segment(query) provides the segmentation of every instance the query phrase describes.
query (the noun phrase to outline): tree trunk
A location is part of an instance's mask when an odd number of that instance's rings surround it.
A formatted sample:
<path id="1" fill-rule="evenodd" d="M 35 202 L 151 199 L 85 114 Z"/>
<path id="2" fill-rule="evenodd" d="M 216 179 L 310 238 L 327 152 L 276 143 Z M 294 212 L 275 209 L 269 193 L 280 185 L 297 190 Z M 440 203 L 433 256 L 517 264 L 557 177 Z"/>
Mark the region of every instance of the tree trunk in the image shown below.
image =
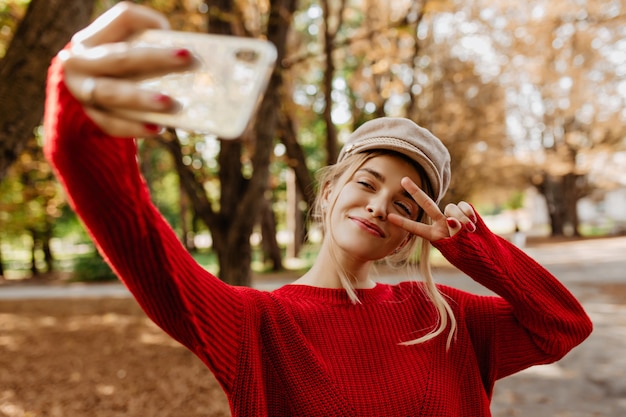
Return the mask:
<path id="1" fill-rule="evenodd" d="M 46 217 L 45 231 L 41 234 L 41 242 L 44 259 L 46 267 L 46 272 L 49 273 L 54 271 L 54 257 L 52 252 L 50 243 L 53 236 L 53 230 L 52 219 Z"/>
<path id="2" fill-rule="evenodd" d="M 578 237 L 580 236 L 579 225 L 579 219 L 578 215 L 577 204 L 583 194 L 581 187 L 582 183 L 585 177 L 574 173 L 569 173 L 563 177 L 564 193 L 565 198 L 563 202 L 566 220 L 566 229 L 565 231 L 567 235 Z"/>
<path id="3" fill-rule="evenodd" d="M 140 168 L 147 185 L 150 194 L 153 195 L 155 194 L 154 186 L 156 174 L 154 167 L 155 166 L 153 158 L 155 150 L 158 145 L 154 142 L 147 140 L 145 140 L 140 142 L 138 149 Z"/>
<path id="4" fill-rule="evenodd" d="M 264 257 L 264 261 L 271 261 L 271 271 L 280 271 L 283 269 L 282 260 L 282 254 L 277 239 L 276 219 L 272 208 L 271 201 L 267 199 L 263 199 L 260 218 L 262 239 L 262 245 Z"/>
<path id="5" fill-rule="evenodd" d="M 4 279 L 4 263 L 2 249 L 1 243 L 2 245 L 1 239 L 0 242 L 0 281 Z"/>
<path id="6" fill-rule="evenodd" d="M 252 253 L 250 239 L 259 211 L 258 203 L 251 207 L 243 201 L 252 191 L 251 182 L 254 177 L 260 175 L 255 166 L 252 178 L 248 181 L 243 177 L 241 160 L 242 142 L 226 141 L 222 140 L 218 160 L 220 168 L 219 172 L 220 184 L 220 209 L 219 216 L 222 220 L 219 226 L 211 228 L 213 243 L 219 262 L 219 275 L 222 280 L 233 285 L 251 286 L 252 273 L 251 267 Z M 263 198 L 262 193 L 259 198 Z"/>
<path id="7" fill-rule="evenodd" d="M 252 253 L 250 238 L 255 224 L 259 217 L 260 209 L 258 202 L 263 200 L 268 187 L 270 158 L 272 153 L 280 104 L 279 90 L 282 84 L 281 68 L 276 68 L 272 75 L 265 95 L 258 109 L 253 130 L 248 141 L 222 140 L 218 157 L 220 186 L 221 191 L 219 212 L 214 211 L 202 183 L 197 180 L 192 169 L 182 163 L 182 149 L 174 131 L 170 130 L 162 141 L 173 156 L 182 186 L 187 194 L 196 214 L 208 227 L 212 235 L 213 247 L 218 258 L 219 270 L 218 274 L 222 280 L 232 285 L 247 286 L 251 285 L 252 273 L 251 267 Z M 273 0 L 271 4 L 266 37 L 277 47 L 277 63 L 281 62 L 285 55 L 287 36 L 296 4 L 295 0 Z M 222 0 L 206 0 L 209 12 L 209 33 L 232 34 L 233 30 L 229 18 L 237 14 L 233 12 L 234 2 Z M 253 171 L 251 178 L 244 177 L 241 159 L 244 144 L 251 147 L 251 163 Z"/>
<path id="8" fill-rule="evenodd" d="M 325 100 L 325 105 L 323 113 L 326 129 L 326 137 L 327 165 L 335 164 L 338 156 L 338 148 L 337 131 L 332 119 L 332 100 L 333 82 L 335 71 L 335 66 L 333 58 L 334 44 L 337 34 L 343 22 L 343 11 L 345 7 L 345 0 L 341 0 L 339 9 L 337 13 L 337 25 L 333 28 L 330 27 L 331 17 L 330 0 L 321 0 L 321 6 L 323 11 L 324 21 L 324 39 L 323 47 L 326 66 L 324 70 L 322 91 L 323 89 Z"/>
<path id="9" fill-rule="evenodd" d="M 409 118 L 413 118 L 418 109 L 418 97 L 413 88 L 414 85 L 417 81 L 417 66 L 419 57 L 421 53 L 419 35 L 419 26 L 424 16 L 424 9 L 426 2 L 412 2 L 411 10 L 406 17 L 407 21 L 406 23 L 411 31 L 414 44 L 411 62 L 413 69 L 413 82 L 408 83 L 408 91 L 409 103 L 407 104 L 405 117 Z M 414 18 L 414 21 L 409 21 L 410 17 Z"/>
<path id="10" fill-rule="evenodd" d="M 288 164 L 293 170 L 295 174 L 297 184 L 308 207 L 312 207 L 316 197 L 315 186 L 313 177 L 307 167 L 306 163 L 305 152 L 297 141 L 297 137 L 296 130 L 293 119 L 287 111 L 280 114 L 280 140 L 285 146 L 288 159 Z"/>
<path id="11" fill-rule="evenodd" d="M 236 215 L 236 198 L 227 196 L 237 196 L 241 189 L 234 190 L 230 188 L 225 190 L 226 199 L 222 201 L 222 205 L 219 213 L 214 211 L 202 183 L 197 180 L 191 167 L 183 163 L 183 154 L 181 145 L 175 131 L 171 128 L 159 141 L 164 145 L 173 158 L 181 186 L 188 198 L 198 219 L 204 223 L 211 232 L 214 249 L 218 258 L 219 270 L 217 275 L 225 282 L 235 285 L 251 285 L 251 255 L 250 234 L 244 236 L 236 234 L 233 230 L 234 215 Z M 240 159 L 239 152 L 219 152 L 220 163 L 227 166 L 237 164 Z M 237 142 L 228 141 L 221 144 L 227 147 L 241 145 Z M 231 170 L 220 170 L 221 175 Z M 234 155 L 238 156 L 229 161 L 228 157 L 232 157 Z M 228 250 L 230 244 L 235 250 Z M 234 178 L 242 178 L 240 174 Z M 233 180 L 223 180 L 229 182 Z"/>
<path id="12" fill-rule="evenodd" d="M 179 208 L 180 212 L 179 215 L 181 231 L 181 239 L 185 247 L 188 251 L 192 252 L 196 250 L 194 239 L 194 235 L 195 235 L 190 227 L 193 220 L 190 220 L 189 198 L 181 183 L 180 187 L 179 200 Z"/>
<path id="13" fill-rule="evenodd" d="M 287 227 L 293 234 L 287 247 L 287 256 L 293 258 L 299 254 L 300 249 L 306 238 L 305 224 L 305 218 L 300 207 L 301 202 L 304 201 L 309 209 L 314 205 L 316 196 L 314 180 L 306 165 L 305 152 L 297 141 L 296 130 L 293 119 L 289 113 L 286 111 L 281 113 L 279 122 L 280 126 L 280 141 L 285 145 L 287 158 L 287 163 L 291 169 L 288 171 L 287 190 L 288 197 L 287 206 Z M 283 98 L 289 100 L 291 98 Z"/>
<path id="14" fill-rule="evenodd" d="M 576 236 L 580 236 L 579 227 L 579 222 L 577 210 L 577 204 L 580 194 L 578 184 L 580 176 L 572 173 L 561 176 L 555 177 L 548 174 L 544 175 L 543 181 L 538 188 L 540 192 L 544 197 L 547 205 L 548 213 L 550 219 L 551 233 L 551 237 Z"/>
<path id="15" fill-rule="evenodd" d="M 305 238 L 304 216 L 300 208 L 300 204 L 302 201 L 302 193 L 299 188 L 294 170 L 288 170 L 286 179 L 287 195 L 287 230 L 291 231 L 290 241 L 287 247 L 287 257 L 296 259 L 304 242 Z"/>
<path id="16" fill-rule="evenodd" d="M 32 241 L 31 246 L 31 250 L 30 271 L 32 277 L 39 277 L 39 271 L 37 267 L 36 257 L 38 238 L 36 229 L 30 229 L 31 239 Z"/>
<path id="17" fill-rule="evenodd" d="M 332 119 L 332 103 L 333 105 L 332 94 L 333 88 L 332 84 L 334 76 L 334 63 L 332 57 L 333 48 L 332 40 L 326 31 L 325 36 L 324 50 L 326 59 L 326 67 L 324 73 L 322 90 L 324 91 L 325 103 L 323 114 L 326 128 L 326 164 L 330 165 L 336 162 L 338 154 L 337 131 Z"/>
<path id="18" fill-rule="evenodd" d="M 223 281 L 232 285 L 243 286 L 251 286 L 252 282 L 252 272 L 251 268 L 252 258 L 252 247 L 250 243 L 250 236 L 237 235 L 236 233 L 228 234 L 228 228 L 220 228 L 216 234 L 212 229 L 213 240 L 219 263 L 219 270 L 218 275 Z M 216 245 L 216 242 L 222 242 L 221 236 L 227 236 L 231 238 L 223 241 L 224 243 Z"/>
<path id="19" fill-rule="evenodd" d="M 219 262 L 221 279 L 233 285 L 250 285 L 252 276 L 251 263 L 252 250 L 250 240 L 254 225 L 259 218 L 260 208 L 258 202 L 265 198 L 265 193 L 268 187 L 270 160 L 275 136 L 280 98 L 279 93 L 282 82 L 281 68 L 277 67 L 271 76 L 267 90 L 257 112 L 252 136 L 247 144 L 254 148 L 251 153 L 252 176 L 248 179 L 243 177 L 241 159 L 243 144 L 236 141 L 222 141 L 219 158 L 221 193 L 219 214 L 216 216 L 209 211 L 208 215 L 198 214 L 203 219 L 210 217 L 210 228 Z M 270 4 L 270 13 L 267 26 L 267 39 L 277 47 L 277 61 L 279 66 L 285 55 L 287 36 L 296 4 L 296 0 L 273 0 Z M 236 31 L 228 18 L 237 15 L 233 12 L 234 2 L 222 0 L 206 0 L 209 11 L 219 9 L 220 13 L 209 13 L 209 33 L 232 34 Z"/>
<path id="20" fill-rule="evenodd" d="M 0 120 L 0 178 L 4 177 L 7 169 L 24 147 L 27 140 L 32 137 L 32 132 L 41 122 L 43 111 L 47 69 L 53 56 L 70 40 L 72 34 L 87 24 L 92 14 L 94 1 L 76 0 L 32 0 L 24 18 L 18 27 L 4 57 L 0 62 L 0 112 L 3 116 Z"/>

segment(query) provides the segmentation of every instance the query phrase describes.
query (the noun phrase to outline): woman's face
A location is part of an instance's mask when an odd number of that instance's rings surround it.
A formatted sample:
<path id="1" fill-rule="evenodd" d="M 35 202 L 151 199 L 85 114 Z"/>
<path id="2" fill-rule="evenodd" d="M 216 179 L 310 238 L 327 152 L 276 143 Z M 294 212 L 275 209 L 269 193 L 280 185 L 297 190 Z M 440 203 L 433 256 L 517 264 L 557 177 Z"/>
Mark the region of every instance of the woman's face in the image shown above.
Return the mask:
<path id="1" fill-rule="evenodd" d="M 403 177 L 410 177 L 418 186 L 422 186 L 420 176 L 412 164 L 399 156 L 389 155 L 380 155 L 367 160 L 348 181 L 344 187 L 338 190 L 331 185 L 327 198 L 331 202 L 337 198 L 328 222 L 329 230 L 339 248 L 356 259 L 365 262 L 381 259 L 389 255 L 406 242 L 409 233 L 387 221 L 388 214 L 393 213 L 415 220 L 418 216 L 419 206 L 399 183 Z"/>

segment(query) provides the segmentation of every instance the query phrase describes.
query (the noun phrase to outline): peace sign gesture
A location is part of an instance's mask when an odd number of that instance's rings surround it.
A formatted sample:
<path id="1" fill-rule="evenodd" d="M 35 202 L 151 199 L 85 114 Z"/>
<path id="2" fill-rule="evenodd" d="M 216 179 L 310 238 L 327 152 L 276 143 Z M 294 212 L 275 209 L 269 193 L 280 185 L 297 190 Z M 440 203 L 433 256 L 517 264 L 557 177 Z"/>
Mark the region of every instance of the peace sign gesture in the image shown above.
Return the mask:
<path id="1" fill-rule="evenodd" d="M 437 204 L 408 177 L 404 177 L 401 181 L 401 185 L 432 220 L 432 224 L 427 224 L 419 222 L 394 214 L 389 214 L 388 220 L 393 224 L 398 226 L 411 233 L 431 242 L 450 237 L 461 231 L 463 227 L 472 232 L 476 230 L 476 226 L 477 216 L 472 206 L 466 202 L 462 201 L 457 204 L 447 204 L 443 214 Z"/>

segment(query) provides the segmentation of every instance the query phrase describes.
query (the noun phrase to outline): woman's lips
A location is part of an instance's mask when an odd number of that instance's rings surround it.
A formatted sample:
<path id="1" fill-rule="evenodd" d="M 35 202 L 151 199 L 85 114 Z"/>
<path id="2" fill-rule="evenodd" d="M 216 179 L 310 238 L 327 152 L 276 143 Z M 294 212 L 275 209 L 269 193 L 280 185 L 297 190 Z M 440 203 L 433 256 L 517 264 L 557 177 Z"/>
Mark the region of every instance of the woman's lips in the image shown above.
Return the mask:
<path id="1" fill-rule="evenodd" d="M 364 218 L 358 217 L 350 217 L 350 219 L 356 223 L 360 227 L 367 232 L 378 237 L 384 238 L 386 235 L 380 227 Z"/>

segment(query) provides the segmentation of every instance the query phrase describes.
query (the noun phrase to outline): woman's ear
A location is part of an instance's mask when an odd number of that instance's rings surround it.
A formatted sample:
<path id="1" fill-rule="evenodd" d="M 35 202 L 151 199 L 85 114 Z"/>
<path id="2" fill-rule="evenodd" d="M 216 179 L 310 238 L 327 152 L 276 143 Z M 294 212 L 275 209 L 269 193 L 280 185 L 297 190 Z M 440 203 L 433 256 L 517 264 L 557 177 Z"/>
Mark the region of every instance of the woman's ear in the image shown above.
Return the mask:
<path id="1" fill-rule="evenodd" d="M 321 203 L 322 208 L 324 209 L 328 207 L 330 200 L 330 196 L 332 193 L 332 187 L 330 182 L 326 182 L 322 188 Z"/>

